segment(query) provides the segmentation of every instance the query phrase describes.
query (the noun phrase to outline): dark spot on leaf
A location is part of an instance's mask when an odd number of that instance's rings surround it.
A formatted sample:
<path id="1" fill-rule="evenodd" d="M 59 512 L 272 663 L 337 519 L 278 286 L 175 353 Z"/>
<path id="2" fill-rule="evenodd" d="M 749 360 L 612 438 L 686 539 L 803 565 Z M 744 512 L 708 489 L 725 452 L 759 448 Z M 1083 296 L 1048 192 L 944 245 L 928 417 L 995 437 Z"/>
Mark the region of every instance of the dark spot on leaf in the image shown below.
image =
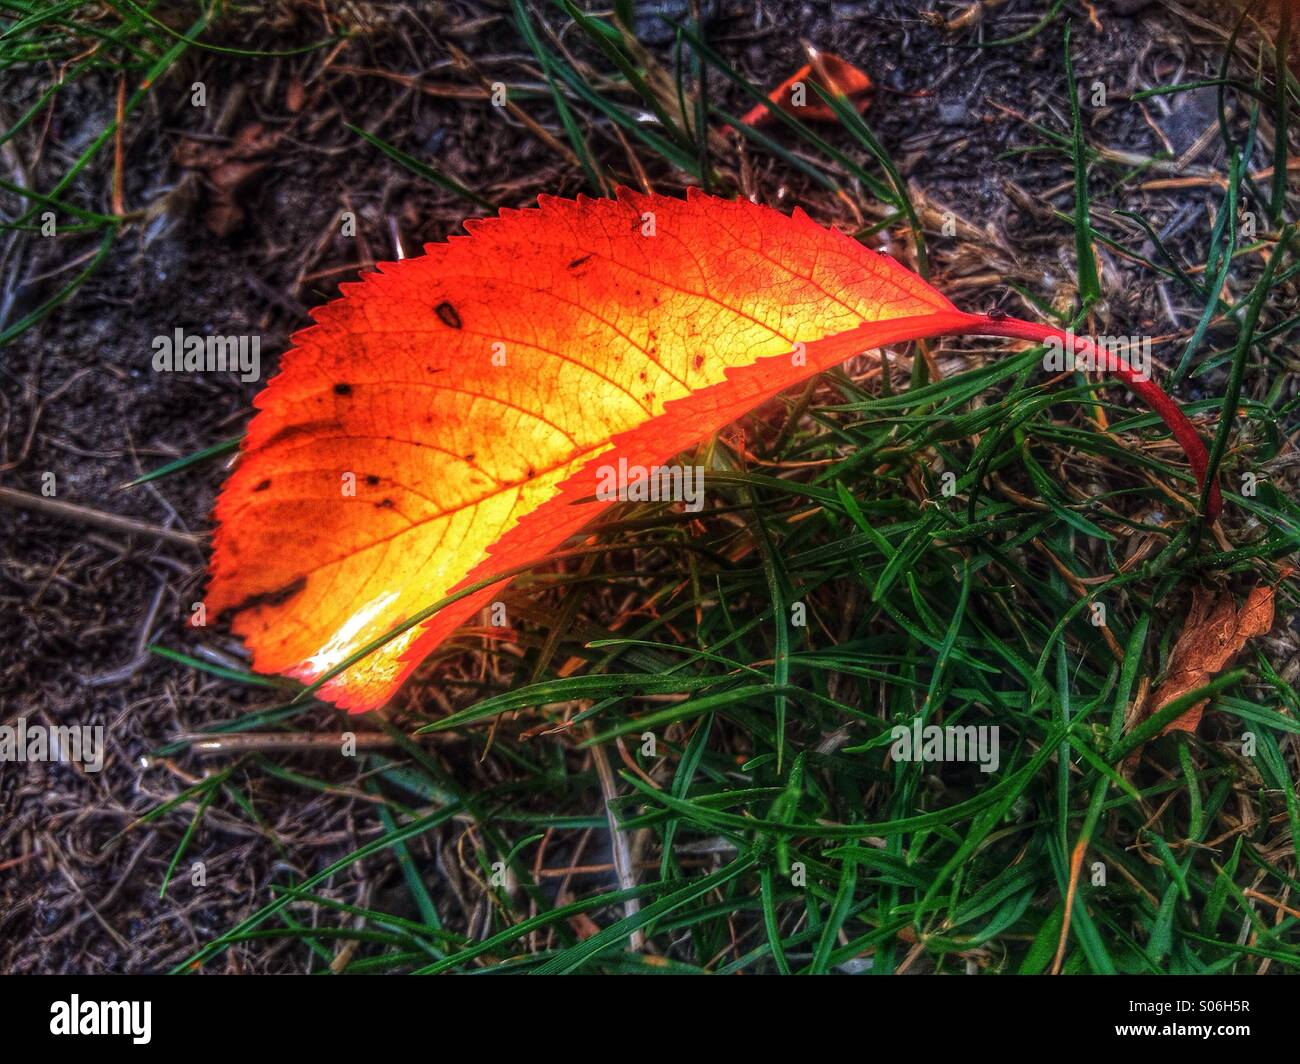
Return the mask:
<path id="1" fill-rule="evenodd" d="M 375 504 L 376 508 L 386 509 L 394 506 L 393 500 L 387 497 Z"/>
<path id="2" fill-rule="evenodd" d="M 434 308 L 436 314 L 440 320 L 450 328 L 458 329 L 462 329 L 462 322 L 457 311 L 453 305 L 447 301 L 443 301 Z"/>
<path id="3" fill-rule="evenodd" d="M 350 396 L 352 393 L 352 388 L 349 384 L 340 382 L 335 384 L 333 390 L 336 395 L 345 396 Z"/>
<path id="4" fill-rule="evenodd" d="M 286 425 L 276 432 L 263 446 L 268 449 L 273 446 L 303 437 L 315 437 L 322 434 L 328 434 L 341 428 L 343 423 L 337 419 L 319 420 L 297 424 Z"/>
<path id="5" fill-rule="evenodd" d="M 262 481 L 254 487 L 253 492 L 261 492 L 267 490 L 271 485 L 272 481 L 269 478 Z"/>
<path id="6" fill-rule="evenodd" d="M 282 605 L 303 590 L 307 584 L 307 576 L 302 576 L 276 589 L 251 595 L 232 607 L 222 612 L 222 618 L 250 609 L 265 606 L 275 607 Z"/>
<path id="7" fill-rule="evenodd" d="M 380 477 L 374 474 L 366 475 L 366 481 L 368 485 L 374 486 L 380 484 Z"/>
<path id="8" fill-rule="evenodd" d="M 593 256 L 589 254 L 573 259 L 568 265 L 568 269 L 574 269 L 589 261 Z"/>

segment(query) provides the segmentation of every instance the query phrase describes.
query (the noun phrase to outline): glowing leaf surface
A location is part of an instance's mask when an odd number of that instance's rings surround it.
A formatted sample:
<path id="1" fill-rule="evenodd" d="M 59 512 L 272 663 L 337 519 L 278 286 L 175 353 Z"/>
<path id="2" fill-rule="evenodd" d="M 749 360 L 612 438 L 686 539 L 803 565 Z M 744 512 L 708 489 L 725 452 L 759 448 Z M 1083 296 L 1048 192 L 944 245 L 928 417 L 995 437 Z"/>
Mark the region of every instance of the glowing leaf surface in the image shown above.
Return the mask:
<path id="1" fill-rule="evenodd" d="M 261 394 L 236 468 L 219 499 L 208 608 L 231 615 L 260 672 L 287 674 L 310 684 L 447 593 L 548 555 L 610 503 L 595 499 L 599 470 L 625 458 L 631 467 L 662 463 L 787 387 L 856 353 L 919 337 L 979 332 L 1042 338 L 1044 327 L 965 314 L 907 269 L 804 216 L 693 193 L 686 200 L 624 192 L 615 200 L 541 198 L 540 207 L 466 223 L 468 235 L 427 247 L 425 256 L 382 267 L 313 314 L 317 324 L 297 334 L 277 376 Z M 383 704 L 412 669 L 455 628 L 499 594 L 499 583 L 462 598 L 329 680 L 321 696 L 358 712 Z M 1182 418 L 1184 446 L 1201 442 Z"/>

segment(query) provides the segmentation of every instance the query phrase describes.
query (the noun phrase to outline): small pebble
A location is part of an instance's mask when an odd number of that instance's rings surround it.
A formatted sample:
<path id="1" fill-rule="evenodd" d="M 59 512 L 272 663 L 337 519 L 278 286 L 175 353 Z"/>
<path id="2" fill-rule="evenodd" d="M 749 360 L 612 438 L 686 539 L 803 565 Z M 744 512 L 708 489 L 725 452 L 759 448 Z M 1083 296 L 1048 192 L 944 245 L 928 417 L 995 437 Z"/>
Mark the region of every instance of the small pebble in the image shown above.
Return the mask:
<path id="1" fill-rule="evenodd" d="M 959 102 L 955 103 L 941 103 L 938 107 L 937 117 L 940 124 L 948 127 L 962 126 L 967 122 L 968 108 L 964 103 Z"/>

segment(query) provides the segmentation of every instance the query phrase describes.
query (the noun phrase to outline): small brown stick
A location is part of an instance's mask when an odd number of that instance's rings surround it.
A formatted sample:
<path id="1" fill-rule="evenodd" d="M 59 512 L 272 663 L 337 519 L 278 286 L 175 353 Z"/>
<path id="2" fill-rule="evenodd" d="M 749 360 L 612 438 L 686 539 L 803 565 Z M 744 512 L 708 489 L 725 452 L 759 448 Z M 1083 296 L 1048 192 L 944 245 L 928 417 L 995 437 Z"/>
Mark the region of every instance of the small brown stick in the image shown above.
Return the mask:
<path id="1" fill-rule="evenodd" d="M 11 859 L 0 861 L 0 871 L 6 871 L 12 868 L 17 867 L 37 857 L 39 853 L 32 851 Z"/>
<path id="2" fill-rule="evenodd" d="M 112 212 L 119 217 L 125 215 L 123 188 L 124 154 L 123 139 L 123 128 L 125 116 L 126 85 L 125 77 L 120 76 L 117 88 L 114 157 L 114 167 L 112 189 Z"/>
<path id="3" fill-rule="evenodd" d="M 33 494 L 17 489 L 0 487 L 0 503 L 22 509 L 38 512 L 72 522 L 89 525 L 112 531 L 138 535 L 197 548 L 204 545 L 206 537 L 200 534 L 181 532 L 146 523 L 139 520 Z"/>
<path id="4" fill-rule="evenodd" d="M 1193 176 L 1153 180 L 1141 183 L 1138 187 L 1143 190 L 1178 189 L 1211 186 L 1223 189 L 1227 188 L 1227 179 L 1217 174 L 1205 174 Z M 1275 169 L 1270 165 L 1251 174 L 1253 180 L 1260 181 L 1272 177 Z M 1287 162 L 1287 171 L 1300 170 L 1300 159 L 1293 159 Z"/>
<path id="5" fill-rule="evenodd" d="M 630 167 L 643 191 L 648 194 L 654 194 L 654 189 L 647 173 L 627 139 L 616 123 L 611 128 L 623 148 L 628 160 Z"/>
<path id="6" fill-rule="evenodd" d="M 344 64 L 339 64 L 332 67 L 333 73 L 361 77 L 375 77 L 385 79 L 436 98 L 477 101 L 491 98 L 491 88 L 467 86 L 459 84 L 426 82 L 419 75 L 410 75 L 373 68 L 355 66 Z"/>
<path id="7" fill-rule="evenodd" d="M 1089 841 L 1088 836 L 1083 836 L 1077 842 L 1071 857 L 1070 874 L 1058 946 L 1051 970 L 1051 974 L 1056 975 L 1060 974 L 1066 949 L 1071 922 L 1072 911 L 1075 900 L 1079 875 Z"/>
<path id="8" fill-rule="evenodd" d="M 1253 888 L 1248 888 L 1242 893 L 1247 897 L 1262 901 L 1272 906 L 1279 911 L 1279 916 L 1286 914 L 1300 919 L 1300 911 Z"/>
<path id="9" fill-rule="evenodd" d="M 337 751 L 344 743 L 344 733 L 331 734 L 309 733 L 235 733 L 224 735 L 208 733 L 192 733 L 179 736 L 176 741 L 189 743 L 192 751 L 204 755 L 219 755 L 292 751 L 320 752 L 325 751 Z M 356 749 L 382 749 L 397 746 L 399 740 L 384 733 L 372 732 L 353 732 Z M 441 742 L 462 740 L 463 736 L 450 732 L 427 735 L 414 735 L 409 738 L 415 742 L 430 738 Z"/>
<path id="10" fill-rule="evenodd" d="M 1037 536 L 1029 541 L 1047 558 L 1077 596 L 1086 599 L 1090 597 L 1090 593 L 1086 585 L 1066 566 L 1056 556 Z M 1123 664 L 1125 655 L 1117 640 L 1106 625 L 1102 624 L 1099 627 L 1104 640 L 1118 664 Z"/>
<path id="11" fill-rule="evenodd" d="M 573 167 L 580 167 L 581 163 L 576 154 L 566 145 L 559 140 L 514 101 L 510 100 L 507 93 L 504 104 L 511 114 L 528 128 L 530 132 L 563 158 Z M 453 62 L 458 70 L 479 80 L 483 92 L 490 98 L 494 91 L 492 83 L 479 70 L 471 58 L 453 45 L 448 46 Z"/>

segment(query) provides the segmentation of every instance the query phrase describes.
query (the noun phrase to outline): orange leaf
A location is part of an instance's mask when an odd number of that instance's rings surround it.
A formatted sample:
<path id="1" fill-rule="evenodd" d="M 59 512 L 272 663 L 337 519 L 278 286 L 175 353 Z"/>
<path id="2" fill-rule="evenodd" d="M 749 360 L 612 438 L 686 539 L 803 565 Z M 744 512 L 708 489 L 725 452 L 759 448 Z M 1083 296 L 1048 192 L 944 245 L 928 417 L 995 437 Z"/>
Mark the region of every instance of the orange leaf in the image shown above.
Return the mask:
<path id="1" fill-rule="evenodd" d="M 859 111 L 864 111 L 869 104 L 873 85 L 869 76 L 848 62 L 831 53 L 805 46 L 812 62 L 803 66 L 768 95 L 771 103 L 787 113 L 802 119 L 833 121 L 838 117 L 833 109 L 818 96 L 808 83 L 815 83 L 833 95 L 842 96 L 855 103 Z M 772 119 L 771 110 L 761 102 L 745 114 L 741 120 L 744 124 L 756 126 Z M 797 102 L 798 85 L 803 87 L 803 102 Z"/>
<path id="2" fill-rule="evenodd" d="M 964 313 L 904 267 L 807 218 L 693 192 L 684 200 L 622 191 L 617 200 L 541 198 L 539 208 L 466 223 L 468 233 L 344 287 L 344 297 L 315 311 L 315 325 L 297 334 L 278 375 L 260 395 L 236 468 L 219 499 L 208 609 L 233 614 L 233 627 L 252 649 L 254 668 L 312 683 L 331 673 L 321 696 L 355 711 L 380 706 L 430 650 L 501 592 L 502 580 L 468 594 L 341 670 L 350 657 L 450 594 L 548 556 L 610 504 L 597 493 L 615 470 L 619 492 L 638 471 L 664 462 L 786 388 L 857 353 L 917 338 L 977 332 L 1039 340 L 1060 334 L 1051 327 Z M 1173 402 L 1152 383 L 1135 383 L 1187 447 L 1198 476 L 1205 472 L 1205 446 Z M 1112 358 L 1110 369 L 1131 378 L 1129 366 Z"/>
<path id="3" fill-rule="evenodd" d="M 1152 695 L 1144 716 L 1148 717 L 1180 697 L 1202 686 L 1229 665 L 1250 638 L 1266 634 L 1272 629 L 1274 615 L 1274 590 L 1266 585 L 1253 588 L 1240 610 L 1230 592 L 1216 596 L 1198 584 L 1192 590 L 1192 604 L 1182 633 L 1174 645 L 1164 679 Z M 1191 732 L 1196 730 L 1208 700 L 1202 700 L 1166 726 L 1161 734 L 1176 730 Z"/>

